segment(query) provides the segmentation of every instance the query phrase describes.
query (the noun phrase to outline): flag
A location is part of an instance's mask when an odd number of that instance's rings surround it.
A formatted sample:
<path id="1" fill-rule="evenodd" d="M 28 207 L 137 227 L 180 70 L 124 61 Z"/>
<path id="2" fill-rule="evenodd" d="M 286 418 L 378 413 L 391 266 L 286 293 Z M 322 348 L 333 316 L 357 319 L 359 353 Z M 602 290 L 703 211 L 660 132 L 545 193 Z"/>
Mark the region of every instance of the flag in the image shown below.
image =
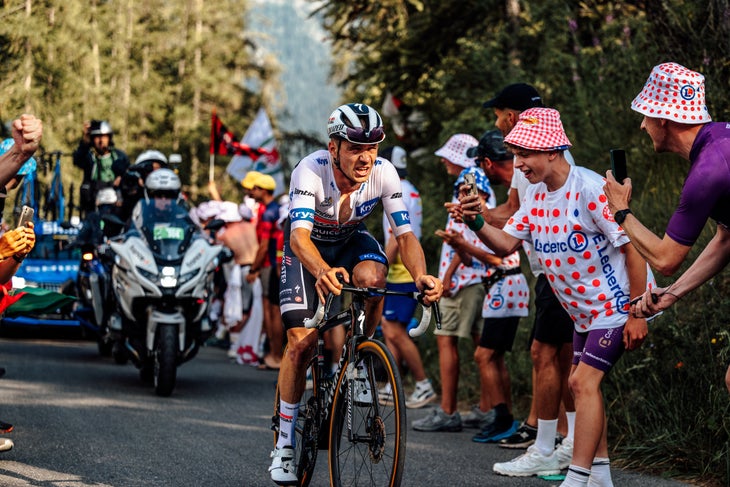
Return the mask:
<path id="1" fill-rule="evenodd" d="M 210 155 L 222 155 L 226 156 L 245 155 L 253 159 L 257 159 L 266 152 L 246 144 L 237 142 L 236 137 L 233 132 L 228 129 L 222 122 L 214 110 L 212 114 L 211 134 L 210 145 Z"/>
<path id="2" fill-rule="evenodd" d="M 0 302 L 0 308 L 9 316 L 24 314 L 35 316 L 45 314 L 53 313 L 75 301 L 75 297 L 41 288 L 30 287 L 26 287 L 21 289 L 10 289 L 4 288 L 5 294 Z"/>
<path id="3" fill-rule="evenodd" d="M 258 153 L 253 155 L 249 153 L 237 153 L 232 159 L 226 170 L 237 181 L 243 180 L 249 171 L 256 171 L 270 175 L 275 179 L 277 186 L 275 193 L 280 194 L 286 191 L 284 180 L 283 166 L 271 123 L 264 109 L 260 108 L 255 118 L 241 140 L 239 146 L 255 147 Z"/>

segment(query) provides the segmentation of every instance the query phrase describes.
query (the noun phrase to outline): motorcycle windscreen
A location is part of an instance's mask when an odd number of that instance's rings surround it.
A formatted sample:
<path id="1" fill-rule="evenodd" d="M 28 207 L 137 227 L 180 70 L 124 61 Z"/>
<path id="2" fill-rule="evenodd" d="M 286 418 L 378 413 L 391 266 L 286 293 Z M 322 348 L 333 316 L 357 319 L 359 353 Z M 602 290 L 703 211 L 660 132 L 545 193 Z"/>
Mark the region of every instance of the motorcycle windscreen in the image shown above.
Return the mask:
<path id="1" fill-rule="evenodd" d="M 142 233 L 150 246 L 155 258 L 170 262 L 181 260 L 184 255 L 197 228 L 190 218 L 186 207 L 175 200 L 164 198 L 155 198 L 148 201 L 141 200 L 141 217 L 137 226 L 137 230 Z"/>

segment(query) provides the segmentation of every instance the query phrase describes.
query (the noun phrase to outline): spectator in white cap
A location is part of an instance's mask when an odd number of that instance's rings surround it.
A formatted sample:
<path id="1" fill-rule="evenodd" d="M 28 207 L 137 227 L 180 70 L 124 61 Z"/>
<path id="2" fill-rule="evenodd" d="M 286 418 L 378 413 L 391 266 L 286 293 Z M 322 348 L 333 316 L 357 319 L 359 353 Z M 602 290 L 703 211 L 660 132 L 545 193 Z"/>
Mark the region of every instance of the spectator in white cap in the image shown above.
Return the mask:
<path id="1" fill-rule="evenodd" d="M 654 67 L 642 90 L 632 102 L 631 108 L 644 116 L 640 127 L 651 137 L 656 152 L 672 152 L 689 161 L 690 165 L 679 199 L 679 203 L 668 223 L 664 236 L 660 238 L 642 224 L 629 208 L 632 190 L 631 178 L 625 179 L 622 185 L 614 179 L 609 171 L 604 189 L 611 209 L 634 245 L 652 267 L 667 276 L 676 273 L 710 217 L 717 222 L 716 234 L 691 267 L 670 286 L 647 291 L 641 300 L 632 306 L 632 312 L 640 316 L 651 316 L 671 306 L 682 297 L 720 272 L 726 265 L 730 257 L 730 145 L 730 123 L 712 121 L 706 105 L 704 75 L 669 61 Z M 724 378 L 730 393 L 730 365 Z"/>
<path id="2" fill-rule="evenodd" d="M 434 331 L 438 347 L 441 388 L 441 399 L 439 407 L 433 409 L 429 415 L 412 423 L 413 429 L 419 431 L 461 431 L 463 426 L 461 416 L 457 409 L 457 395 L 459 376 L 459 355 L 458 344 L 459 338 L 470 340 L 476 347 L 482 330 L 481 314 L 485 291 L 481 281 L 487 276 L 488 267 L 465 252 L 461 255 L 445 241 L 442 246 L 439 268 L 439 277 L 444 285 L 443 297 L 440 302 L 442 317 L 442 328 Z M 467 153 L 468 149 L 478 144 L 478 139 L 468 134 L 454 134 L 435 153 L 441 160 L 450 176 L 457 177 L 451 201 L 444 205 L 448 208 L 458 204 L 458 189 L 466 174 L 474 174 L 478 188 L 494 203 L 494 196 L 485 173 Z M 438 230 L 437 235 L 442 236 L 452 232 L 463 234 L 465 240 L 487 249 L 463 223 L 455 221 L 449 213 L 444 231 Z"/>
<path id="3" fill-rule="evenodd" d="M 502 229 L 486 224 L 481 214 L 481 203 L 474 197 L 463 194 L 460 200 L 465 221 L 497 255 L 503 256 L 514 252 L 524 240 L 532 243 L 540 263 L 559 300 L 574 322 L 573 361 L 569 384 L 575 398 L 576 411 L 573 455 L 562 487 L 613 485 L 611 481 L 606 432 L 607 424 L 600 384 L 624 352 L 640 346 L 647 334 L 647 321 L 628 315 L 631 296 L 640 295 L 647 286 L 654 286 L 653 278 L 645 262 L 616 222 L 607 205 L 601 176 L 586 168 L 569 165 L 563 152 L 571 146 L 556 110 L 547 108 L 533 108 L 522 112 L 516 125 L 505 138 L 505 143 L 515 156 L 514 167 L 522 172 L 531 183 L 520 208 Z M 522 456 L 509 462 L 494 464 L 493 471 L 505 475 L 540 475 L 559 474 L 561 467 L 552 442 L 545 449 L 537 442 Z"/>

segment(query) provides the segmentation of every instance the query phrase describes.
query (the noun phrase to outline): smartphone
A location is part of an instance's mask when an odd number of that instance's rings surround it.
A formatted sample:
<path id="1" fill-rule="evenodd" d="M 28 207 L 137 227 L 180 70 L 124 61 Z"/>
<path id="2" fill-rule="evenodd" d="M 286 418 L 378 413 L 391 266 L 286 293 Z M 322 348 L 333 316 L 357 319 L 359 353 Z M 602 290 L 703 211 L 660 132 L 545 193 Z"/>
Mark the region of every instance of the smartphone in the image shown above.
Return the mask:
<path id="1" fill-rule="evenodd" d="M 465 184 L 469 185 L 469 189 L 468 194 L 471 195 L 478 195 L 478 191 L 476 185 L 476 178 L 475 174 L 471 173 L 468 173 L 464 175 L 464 180 Z"/>
<path id="2" fill-rule="evenodd" d="M 33 222 L 34 210 L 32 207 L 26 206 L 24 205 L 21 210 L 21 212 L 19 216 L 18 221 L 17 227 L 25 226 L 29 222 Z"/>
<path id="3" fill-rule="evenodd" d="M 627 167 L 625 151 L 621 149 L 611 149 L 610 152 L 611 166 L 613 175 L 616 180 L 622 185 L 624 180 L 628 177 L 627 171 Z"/>

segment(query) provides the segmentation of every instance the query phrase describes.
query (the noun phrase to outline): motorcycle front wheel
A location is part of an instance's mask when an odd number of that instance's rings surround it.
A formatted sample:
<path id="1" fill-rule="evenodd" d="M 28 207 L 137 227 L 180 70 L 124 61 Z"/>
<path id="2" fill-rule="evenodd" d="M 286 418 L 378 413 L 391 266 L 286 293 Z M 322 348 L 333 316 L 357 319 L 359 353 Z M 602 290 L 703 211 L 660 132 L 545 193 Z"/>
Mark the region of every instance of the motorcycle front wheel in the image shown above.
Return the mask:
<path id="1" fill-rule="evenodd" d="M 157 330 L 157 344 L 155 353 L 154 370 L 154 382 L 156 394 L 160 396 L 170 396 L 175 386 L 177 366 L 176 360 L 178 348 L 178 331 L 176 326 L 170 325 L 160 325 Z"/>

